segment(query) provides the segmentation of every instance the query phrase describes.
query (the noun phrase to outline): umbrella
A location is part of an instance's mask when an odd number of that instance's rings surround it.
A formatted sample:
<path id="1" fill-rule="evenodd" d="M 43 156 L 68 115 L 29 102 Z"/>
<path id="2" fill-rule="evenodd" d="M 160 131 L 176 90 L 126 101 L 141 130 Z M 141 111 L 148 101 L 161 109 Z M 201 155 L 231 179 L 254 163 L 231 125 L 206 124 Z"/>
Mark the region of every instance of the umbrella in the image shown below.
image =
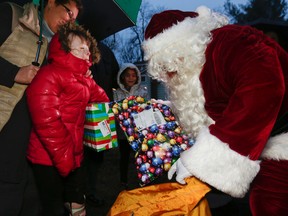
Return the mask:
<path id="1" fill-rule="evenodd" d="M 259 19 L 249 22 L 245 23 L 245 25 L 248 25 L 258 29 L 262 31 L 267 34 L 267 33 L 272 32 L 276 33 L 278 37 L 278 41 L 281 46 L 287 51 L 288 51 L 288 22 L 284 21 L 280 21 L 267 19 L 263 18 L 259 18 Z"/>
<path id="2" fill-rule="evenodd" d="M 82 0 L 84 8 L 83 13 L 79 15 L 78 23 L 82 25 L 89 30 L 94 37 L 99 41 L 124 29 L 135 25 L 137 20 L 137 16 L 139 11 L 142 0 Z M 31 0 L 9 0 L 15 2 L 21 5 L 28 2 L 31 2 Z"/>
<path id="3" fill-rule="evenodd" d="M 137 20 L 138 11 L 139 11 L 142 0 L 83 0 L 84 9 L 84 13 L 79 17 L 79 23 L 85 26 L 98 41 L 99 41 L 124 29 L 135 25 Z"/>

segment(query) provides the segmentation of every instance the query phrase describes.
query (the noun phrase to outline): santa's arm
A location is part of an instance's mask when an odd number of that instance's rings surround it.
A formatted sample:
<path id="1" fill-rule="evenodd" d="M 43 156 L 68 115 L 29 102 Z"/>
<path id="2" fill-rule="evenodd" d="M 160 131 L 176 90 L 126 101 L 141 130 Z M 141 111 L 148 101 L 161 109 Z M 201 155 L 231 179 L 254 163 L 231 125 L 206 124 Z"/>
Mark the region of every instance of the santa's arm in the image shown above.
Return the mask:
<path id="1" fill-rule="evenodd" d="M 216 137 L 210 134 L 209 129 L 206 127 L 201 130 L 197 138 L 196 144 L 190 149 L 181 154 L 181 161 L 183 165 L 191 175 L 195 176 L 216 188 L 234 197 L 243 197 L 249 189 L 249 185 L 252 181 L 260 169 L 259 165 L 259 161 L 250 160 L 249 157 L 245 157 L 230 149 L 228 144 L 224 143 Z"/>

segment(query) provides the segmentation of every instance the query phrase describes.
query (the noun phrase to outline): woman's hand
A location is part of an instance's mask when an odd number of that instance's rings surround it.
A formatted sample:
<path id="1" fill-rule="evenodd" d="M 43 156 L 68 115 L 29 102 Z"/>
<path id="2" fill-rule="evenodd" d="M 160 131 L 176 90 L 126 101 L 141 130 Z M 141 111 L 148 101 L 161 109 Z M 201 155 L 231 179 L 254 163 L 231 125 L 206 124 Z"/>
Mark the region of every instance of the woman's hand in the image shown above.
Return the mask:
<path id="1" fill-rule="evenodd" d="M 30 84 L 36 75 L 40 67 L 36 66 L 32 65 L 29 65 L 21 67 L 16 75 L 14 80 L 16 83 L 23 84 Z"/>
<path id="2" fill-rule="evenodd" d="M 93 76 L 92 71 L 89 69 L 88 69 L 85 75 L 85 76 L 89 78 L 89 76 L 92 80 Z"/>

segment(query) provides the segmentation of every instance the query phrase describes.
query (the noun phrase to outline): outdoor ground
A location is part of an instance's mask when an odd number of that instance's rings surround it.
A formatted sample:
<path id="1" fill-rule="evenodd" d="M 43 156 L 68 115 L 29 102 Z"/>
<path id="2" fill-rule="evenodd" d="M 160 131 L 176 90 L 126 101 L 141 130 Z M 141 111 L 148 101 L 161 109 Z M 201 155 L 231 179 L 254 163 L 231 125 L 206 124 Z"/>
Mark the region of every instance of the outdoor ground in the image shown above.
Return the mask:
<path id="1" fill-rule="evenodd" d="M 105 205 L 97 208 L 91 206 L 87 206 L 87 210 L 88 216 L 104 216 L 108 213 L 111 206 L 112 206 L 118 195 L 124 188 L 120 184 L 119 161 L 119 148 L 114 148 L 116 149 L 111 149 L 104 152 L 104 159 L 100 166 L 99 166 L 97 170 L 98 172 L 96 185 L 97 191 L 97 197 L 105 200 Z M 128 183 L 130 188 L 134 188 L 138 187 L 136 176 L 136 171 L 133 162 L 133 155 L 131 155 L 131 159 Z"/>
<path id="2" fill-rule="evenodd" d="M 118 148 L 114 148 L 116 149 L 107 150 L 104 155 L 104 160 L 98 169 L 98 175 L 96 183 L 97 187 L 97 196 L 105 200 L 105 205 L 97 208 L 91 206 L 87 206 L 87 216 L 106 216 L 118 195 L 124 188 L 121 187 L 119 179 L 119 153 Z M 247 198 L 241 199 L 232 199 L 227 196 L 214 191 L 207 195 L 208 201 L 209 201 L 213 216 L 251 216 L 249 209 Z M 128 181 L 129 189 L 132 189 L 138 187 L 138 184 L 136 176 L 136 171 L 133 162 L 133 155 L 131 155 L 131 159 L 129 177 Z"/>

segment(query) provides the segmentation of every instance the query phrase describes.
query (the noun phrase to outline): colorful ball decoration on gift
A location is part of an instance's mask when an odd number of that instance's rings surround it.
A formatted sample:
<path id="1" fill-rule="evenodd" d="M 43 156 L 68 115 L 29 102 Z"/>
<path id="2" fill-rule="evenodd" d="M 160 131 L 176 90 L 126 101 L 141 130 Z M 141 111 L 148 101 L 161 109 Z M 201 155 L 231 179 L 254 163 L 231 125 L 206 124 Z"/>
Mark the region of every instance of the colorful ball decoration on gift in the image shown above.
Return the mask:
<path id="1" fill-rule="evenodd" d="M 190 148 L 195 143 L 194 139 L 189 137 L 182 129 L 178 123 L 170 107 L 166 105 L 158 103 L 154 103 L 139 96 L 130 96 L 120 101 L 116 101 L 109 103 L 116 118 L 127 137 L 128 141 L 135 153 L 135 163 L 140 184 L 140 186 L 144 186 L 150 183 L 158 177 L 169 170 L 179 157 L 180 153 Z M 156 123 L 140 129 L 137 125 L 136 119 L 137 115 L 146 110 L 152 110 L 152 115 L 156 112 L 161 113 L 164 120 L 160 123 Z"/>

